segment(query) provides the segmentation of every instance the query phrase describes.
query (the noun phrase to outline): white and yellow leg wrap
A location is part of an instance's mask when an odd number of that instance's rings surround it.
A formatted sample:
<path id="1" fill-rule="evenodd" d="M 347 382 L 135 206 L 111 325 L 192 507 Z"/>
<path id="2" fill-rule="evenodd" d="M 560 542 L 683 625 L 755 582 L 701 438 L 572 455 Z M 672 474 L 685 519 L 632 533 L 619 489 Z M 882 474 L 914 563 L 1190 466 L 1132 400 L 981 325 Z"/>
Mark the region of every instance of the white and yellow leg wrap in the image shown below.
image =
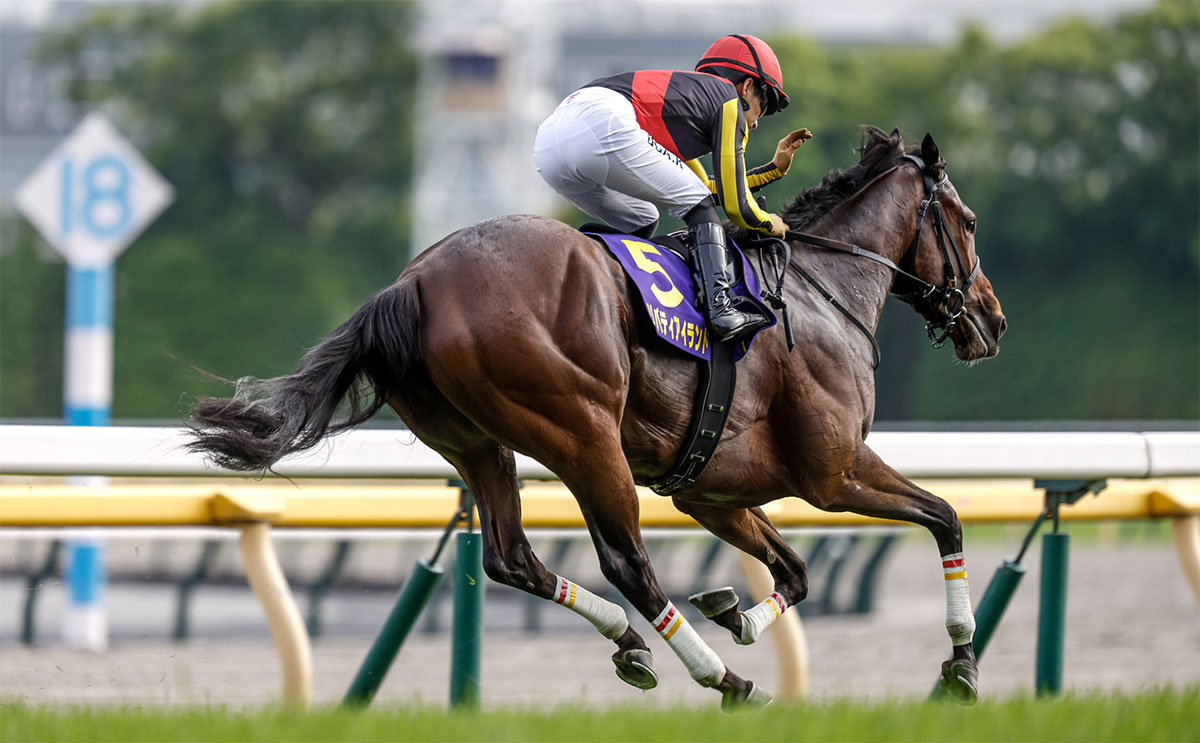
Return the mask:
<path id="1" fill-rule="evenodd" d="M 963 645 L 971 642 L 975 628 L 975 622 L 972 611 L 965 566 L 964 553 L 942 555 L 942 560 L 946 589 L 947 604 L 946 627 L 954 645 Z"/>
<path id="2" fill-rule="evenodd" d="M 655 629 L 663 638 L 684 664 L 692 678 L 702 685 L 708 687 L 716 687 L 725 676 L 725 666 L 715 652 L 704 642 L 671 602 L 668 602 L 665 608 L 652 623 Z"/>
<path id="3" fill-rule="evenodd" d="M 558 583 L 552 600 L 568 608 L 587 619 L 602 635 L 614 641 L 620 638 L 630 626 L 624 610 L 619 606 L 600 597 L 560 576 L 556 576 Z"/>
<path id="4" fill-rule="evenodd" d="M 734 638 L 739 644 L 748 645 L 754 643 L 765 629 L 777 620 L 787 608 L 786 601 L 777 593 L 773 593 L 757 605 L 742 613 L 741 635 Z"/>

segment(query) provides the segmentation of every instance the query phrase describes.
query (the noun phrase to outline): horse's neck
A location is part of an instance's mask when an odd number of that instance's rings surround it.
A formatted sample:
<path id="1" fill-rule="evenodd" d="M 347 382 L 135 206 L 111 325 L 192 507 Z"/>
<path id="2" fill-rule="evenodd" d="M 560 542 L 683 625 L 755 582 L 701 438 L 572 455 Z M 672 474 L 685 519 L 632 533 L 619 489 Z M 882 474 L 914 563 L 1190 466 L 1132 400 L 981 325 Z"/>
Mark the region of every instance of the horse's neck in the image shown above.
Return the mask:
<path id="1" fill-rule="evenodd" d="M 908 198 L 896 198 L 892 190 L 899 184 L 877 183 L 848 200 L 816 223 L 807 231 L 831 239 L 857 245 L 898 263 L 908 246 L 915 223 L 918 198 L 910 206 Z M 811 263 L 832 283 L 829 289 L 872 330 L 876 329 L 895 276 L 893 271 L 879 262 L 831 250 L 817 249 L 812 251 Z"/>

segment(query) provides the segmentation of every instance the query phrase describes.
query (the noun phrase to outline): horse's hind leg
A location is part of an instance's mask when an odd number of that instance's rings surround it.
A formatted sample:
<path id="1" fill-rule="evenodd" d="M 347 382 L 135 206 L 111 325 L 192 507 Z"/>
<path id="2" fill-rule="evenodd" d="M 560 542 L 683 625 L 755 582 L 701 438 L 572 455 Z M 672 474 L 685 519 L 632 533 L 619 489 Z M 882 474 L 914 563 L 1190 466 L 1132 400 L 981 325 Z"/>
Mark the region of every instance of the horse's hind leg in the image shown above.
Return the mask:
<path id="1" fill-rule="evenodd" d="M 619 678 L 643 690 L 653 688 L 657 683 L 650 652 L 641 636 L 630 627 L 624 609 L 547 570 L 534 553 L 521 525 L 521 509 L 514 457 L 511 450 L 496 443 L 444 397 L 423 369 L 414 369 L 405 381 L 403 390 L 389 398 L 389 403 L 415 435 L 454 465 L 475 496 L 480 516 L 485 573 L 493 580 L 566 606 L 587 619 L 605 636 L 619 646 L 613 658 Z"/>
<path id="2" fill-rule="evenodd" d="M 532 453 L 554 470 L 577 499 L 596 548 L 603 574 L 653 626 L 685 665 L 694 681 L 722 692 L 722 706 L 769 701 L 769 696 L 755 685 L 727 670 L 717 654 L 704 642 L 663 593 L 656 580 L 640 534 L 638 496 L 615 431 L 611 438 L 594 429 L 574 436 L 530 436 Z M 509 471 L 500 477 L 494 456 L 473 458 L 459 465 L 469 484 L 479 479 L 483 496 L 480 500 L 481 516 L 485 523 L 485 550 L 493 530 L 492 542 L 496 545 L 497 563 L 493 568 L 497 581 L 518 583 L 523 579 L 519 573 L 509 573 L 499 566 L 513 564 L 513 551 L 531 554 L 521 529 L 515 478 Z M 525 424 L 526 433 L 540 431 L 524 419 L 530 412 L 521 406 L 507 406 L 502 415 L 493 415 L 491 420 L 513 425 Z M 622 650 L 646 648 L 631 628 L 617 641 Z M 584 427 L 588 418 L 584 414 L 563 414 L 562 418 Z M 537 584 L 543 598 L 552 598 L 544 582 Z M 613 659 L 621 669 L 620 652 Z M 529 561 L 514 561 L 528 569 Z"/>
<path id="3" fill-rule="evenodd" d="M 534 553 L 521 524 L 521 512 L 513 451 L 486 439 L 472 450 L 454 457 L 454 463 L 477 498 L 483 539 L 485 572 L 493 580 L 565 606 L 586 619 L 603 635 L 617 644 L 618 648 L 612 657 L 618 677 L 637 688 L 650 689 L 657 685 L 652 656 L 643 639 L 630 625 L 623 608 L 547 570 Z"/>
<path id="4" fill-rule="evenodd" d="M 942 686 L 955 700 L 971 705 L 977 701 L 978 673 L 972 642 L 975 624 L 969 595 L 962 542 L 961 524 L 953 508 L 944 500 L 918 487 L 888 466 L 864 444 L 857 448 L 851 469 L 831 479 L 822 492 L 815 494 L 815 504 L 829 511 L 849 511 L 864 515 L 905 521 L 926 527 L 933 534 L 939 548 L 946 589 L 946 627 L 952 641 L 953 655 L 942 667 Z"/>
<path id="5" fill-rule="evenodd" d="M 745 702 L 758 703 L 769 701 L 769 696 L 753 684 L 728 670 L 715 652 L 705 643 L 659 587 L 640 535 L 638 498 L 631 475 L 616 441 L 606 446 L 602 439 L 590 438 L 557 471 L 580 505 L 598 554 L 603 574 L 654 627 L 685 665 L 693 679 L 704 686 L 715 688 L 722 692 L 722 704 L 727 707 Z"/>
<path id="6" fill-rule="evenodd" d="M 663 594 L 655 578 L 640 533 L 638 499 L 631 474 L 616 440 L 606 443 L 602 434 L 571 438 L 554 436 L 552 446 L 537 452 L 557 472 L 579 503 L 597 551 L 603 574 L 655 628 L 682 661 L 696 682 L 722 691 L 722 705 L 769 701 L 769 695 L 730 671 Z M 491 578 L 563 604 L 562 592 L 575 590 L 577 613 L 597 604 L 617 607 L 546 571 L 533 555 L 520 524 L 519 496 L 510 451 L 488 441 L 490 446 L 446 456 L 453 461 L 477 496 L 483 528 L 486 568 Z M 619 649 L 613 657 L 622 680 L 646 689 L 656 682 L 644 642 L 624 620 L 625 631 L 616 639 Z M 511 422 L 522 418 L 522 409 L 515 406 L 494 419 Z M 595 608 L 589 618 L 599 628 L 600 611 Z M 571 420 L 583 420 L 582 416 L 567 417 Z"/>
<path id="7" fill-rule="evenodd" d="M 746 612 L 738 611 L 738 597 L 731 586 L 695 594 L 689 600 L 708 618 L 729 630 L 738 644 L 751 644 L 788 608 L 804 599 L 808 592 L 807 570 L 803 560 L 782 537 L 760 508 L 724 508 L 687 502 L 676 497 L 673 502 L 679 510 L 691 516 L 716 536 L 766 565 L 774 580 L 774 592 Z"/>

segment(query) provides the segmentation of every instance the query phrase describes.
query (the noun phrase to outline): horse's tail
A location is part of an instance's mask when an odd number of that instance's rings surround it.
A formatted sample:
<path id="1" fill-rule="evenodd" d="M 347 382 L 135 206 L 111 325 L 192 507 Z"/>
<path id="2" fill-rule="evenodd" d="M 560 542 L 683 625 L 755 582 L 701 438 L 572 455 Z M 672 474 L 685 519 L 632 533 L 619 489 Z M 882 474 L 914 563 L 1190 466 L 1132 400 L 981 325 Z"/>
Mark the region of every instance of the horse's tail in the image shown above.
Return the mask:
<path id="1" fill-rule="evenodd" d="M 374 294 L 345 322 L 305 354 L 294 374 L 264 380 L 248 377 L 237 381 L 233 398 L 200 398 L 191 409 L 193 435 L 187 449 L 205 454 L 215 465 L 239 471 L 265 471 L 286 455 L 311 448 L 327 436 L 365 422 L 385 405 L 390 392 L 400 384 L 419 356 L 418 336 L 419 306 L 416 289 L 410 281 L 402 280 Z M 345 417 L 335 424 L 334 417 L 344 405 Z"/>

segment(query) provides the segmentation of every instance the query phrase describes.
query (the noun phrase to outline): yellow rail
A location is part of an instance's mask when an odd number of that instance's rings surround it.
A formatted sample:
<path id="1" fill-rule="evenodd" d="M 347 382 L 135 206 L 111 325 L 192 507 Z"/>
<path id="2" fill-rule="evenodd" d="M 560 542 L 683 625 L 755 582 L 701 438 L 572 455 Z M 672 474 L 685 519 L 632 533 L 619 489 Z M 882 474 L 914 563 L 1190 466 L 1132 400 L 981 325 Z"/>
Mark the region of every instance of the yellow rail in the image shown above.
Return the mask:
<path id="1" fill-rule="evenodd" d="M 319 485 L 212 484 L 184 485 L 137 483 L 90 487 L 49 484 L 0 485 L 0 527 L 191 526 L 234 526 L 242 532 L 241 545 L 248 581 L 261 602 L 279 652 L 282 669 L 282 698 L 286 703 L 309 707 L 312 695 L 312 658 L 309 638 L 268 536 L 271 527 L 396 528 L 443 527 L 459 505 L 459 490 L 446 486 L 333 484 L 323 480 Z M 1200 479 L 1180 480 L 1111 480 L 1101 494 L 1060 510 L 1062 520 L 1109 520 L 1171 517 L 1181 563 L 1200 601 Z M 1032 522 L 1044 508 L 1044 495 L 1028 480 L 997 481 L 930 481 L 919 484 L 949 501 L 964 523 Z M 581 527 L 585 525 L 575 501 L 562 485 L 533 484 L 522 491 L 523 523 L 528 527 Z M 807 658 L 797 613 L 793 612 L 771 628 L 780 652 L 782 699 L 801 699 L 806 685 Z M 763 506 L 774 523 L 781 527 L 830 526 L 862 526 L 898 523 L 846 513 L 826 513 L 796 498 L 787 498 Z M 642 489 L 640 522 L 643 527 L 697 527 L 696 522 L 675 510 L 670 501 Z M 772 583 L 764 566 L 749 559 L 742 561 L 749 581 L 763 594 Z"/>
<path id="2" fill-rule="evenodd" d="M 457 507 L 459 491 L 452 487 L 331 485 L 324 483 L 316 486 L 242 485 L 111 485 L 95 488 L 62 485 L 0 486 L 0 527 L 17 527 L 229 525 L 251 521 L 266 522 L 275 527 L 375 528 L 444 526 Z M 1182 516 L 1200 513 L 1200 480 L 1110 480 L 1106 490 L 1061 510 L 1062 520 L 1112 520 Z M 1032 521 L 1044 507 L 1044 495 L 1025 480 L 1007 481 L 933 481 L 920 484 L 949 501 L 965 524 Z M 530 528 L 581 528 L 585 526 L 577 504 L 563 486 L 531 485 L 522 492 L 523 523 Z M 824 512 L 799 499 L 787 498 L 763 506 L 772 521 L 779 527 L 832 526 L 862 526 L 898 523 L 845 512 Z M 645 492 L 641 496 L 641 524 L 645 527 L 696 528 L 694 520 L 676 511 L 670 500 Z"/>

